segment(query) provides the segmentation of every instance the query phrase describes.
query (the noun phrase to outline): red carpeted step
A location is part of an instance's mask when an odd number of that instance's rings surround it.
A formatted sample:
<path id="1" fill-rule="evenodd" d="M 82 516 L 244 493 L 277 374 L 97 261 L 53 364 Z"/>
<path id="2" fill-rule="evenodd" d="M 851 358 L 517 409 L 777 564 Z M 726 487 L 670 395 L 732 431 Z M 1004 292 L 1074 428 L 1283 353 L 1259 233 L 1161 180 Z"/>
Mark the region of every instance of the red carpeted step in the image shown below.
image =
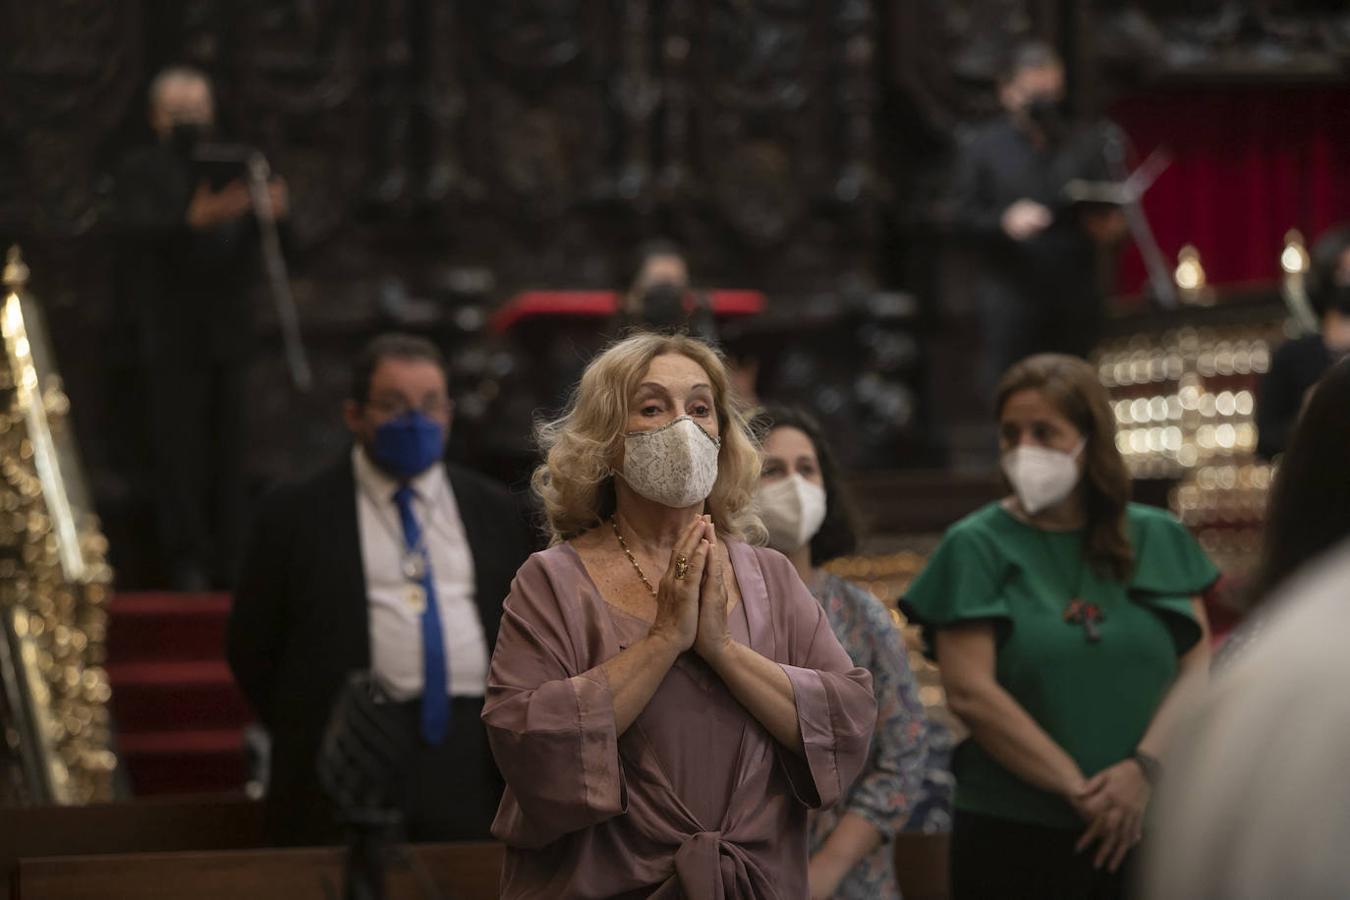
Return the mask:
<path id="1" fill-rule="evenodd" d="M 237 729 L 250 720 L 251 715 L 231 676 L 227 665 L 222 661 L 184 661 L 116 663 L 107 666 L 113 687 L 112 710 L 124 733 L 150 732 L 176 729 Z"/>
<path id="2" fill-rule="evenodd" d="M 119 751 L 137 795 L 199 793 L 238 790 L 247 777 L 239 729 L 219 729 L 215 730 L 183 730 L 137 734 L 120 734 Z"/>
<path id="3" fill-rule="evenodd" d="M 118 661 L 182 659 L 223 659 L 227 622 L 231 601 L 229 594 L 131 593 L 114 595 L 109 606 L 110 622 L 108 637 L 108 659 Z"/>
<path id="4" fill-rule="evenodd" d="M 234 683 L 225 660 L 225 634 L 231 597 L 223 594 L 133 593 L 115 595 L 109 604 L 108 671 L 113 691 L 112 710 L 118 730 L 119 749 L 136 795 L 238 790 L 246 778 L 241 732 L 252 717 Z"/>
<path id="5" fill-rule="evenodd" d="M 123 754 L 129 757 L 146 758 L 169 756 L 186 751 L 211 754 L 239 751 L 241 747 L 240 733 L 233 729 L 223 729 L 207 730 L 196 729 L 188 730 L 143 733 L 132 735 L 122 735 L 119 739 L 119 747 Z"/>

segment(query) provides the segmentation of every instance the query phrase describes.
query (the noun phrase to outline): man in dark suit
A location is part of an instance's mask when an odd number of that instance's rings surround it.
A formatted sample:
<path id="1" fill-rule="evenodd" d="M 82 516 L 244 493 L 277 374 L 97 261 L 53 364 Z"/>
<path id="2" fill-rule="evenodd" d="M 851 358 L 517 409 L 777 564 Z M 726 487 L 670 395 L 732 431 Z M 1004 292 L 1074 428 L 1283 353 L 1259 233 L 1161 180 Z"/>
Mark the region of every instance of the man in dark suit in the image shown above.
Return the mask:
<path id="1" fill-rule="evenodd" d="M 383 691 L 397 701 L 402 723 L 417 734 L 415 756 L 405 771 L 403 811 L 410 840 L 486 839 L 501 789 L 480 721 L 487 667 L 511 579 L 531 549 L 531 536 L 521 506 L 495 483 L 442 460 L 453 411 L 442 358 L 430 341 L 402 335 L 376 337 L 359 358 L 344 416 L 355 442 L 351 452 L 311 479 L 277 490 L 263 502 L 248 543 L 229 626 L 228 656 L 237 681 L 273 739 L 266 833 L 274 843 L 294 845 L 333 843 L 342 837 L 316 774 L 316 759 L 333 703 L 351 672 L 368 669 Z"/>

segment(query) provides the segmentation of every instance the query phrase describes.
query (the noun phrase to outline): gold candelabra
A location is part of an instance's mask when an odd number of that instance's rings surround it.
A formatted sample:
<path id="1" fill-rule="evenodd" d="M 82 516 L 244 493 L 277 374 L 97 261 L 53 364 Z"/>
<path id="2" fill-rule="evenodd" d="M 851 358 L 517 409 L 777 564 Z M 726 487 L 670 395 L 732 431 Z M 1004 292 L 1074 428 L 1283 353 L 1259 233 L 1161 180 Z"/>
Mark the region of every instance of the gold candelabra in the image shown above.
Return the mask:
<path id="1" fill-rule="evenodd" d="M 73 804 L 112 800 L 116 765 L 108 707 L 111 691 L 105 668 L 106 604 L 113 573 L 106 562 L 107 544 L 89 504 L 69 419 L 70 405 L 48 341 L 41 310 L 25 290 L 29 274 L 17 247 L 12 247 L 3 273 L 4 297 L 0 312 L 5 364 L 0 366 L 0 610 L 6 626 L 0 661 L 4 684 L 4 760 L 9 776 L 0 787 L 0 802 L 7 805 L 43 803 Z"/>

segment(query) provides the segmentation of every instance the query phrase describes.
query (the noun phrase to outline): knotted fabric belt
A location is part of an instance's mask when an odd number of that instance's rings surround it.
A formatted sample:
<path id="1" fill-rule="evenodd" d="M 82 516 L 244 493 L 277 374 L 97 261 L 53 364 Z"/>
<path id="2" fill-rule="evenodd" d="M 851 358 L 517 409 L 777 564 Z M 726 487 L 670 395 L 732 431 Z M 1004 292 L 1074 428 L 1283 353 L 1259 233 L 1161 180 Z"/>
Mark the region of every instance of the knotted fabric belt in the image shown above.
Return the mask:
<path id="1" fill-rule="evenodd" d="M 723 840 L 721 831 L 704 831 L 692 834 L 683 843 L 674 856 L 675 874 L 651 896 L 658 898 L 681 896 L 695 900 L 739 900 L 743 898 L 757 898 L 761 900 L 776 900 L 779 896 L 775 888 L 739 845 Z"/>

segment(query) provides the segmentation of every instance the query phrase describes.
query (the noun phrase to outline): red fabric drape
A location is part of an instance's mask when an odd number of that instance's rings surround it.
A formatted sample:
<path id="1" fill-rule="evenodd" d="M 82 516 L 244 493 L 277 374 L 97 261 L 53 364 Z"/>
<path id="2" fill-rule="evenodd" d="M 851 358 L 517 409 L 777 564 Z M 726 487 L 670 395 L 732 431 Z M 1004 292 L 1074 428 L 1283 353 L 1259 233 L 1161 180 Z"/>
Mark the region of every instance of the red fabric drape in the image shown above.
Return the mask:
<path id="1" fill-rule="evenodd" d="M 1127 131 L 1141 159 L 1160 144 L 1171 149 L 1174 162 L 1149 191 L 1143 203 L 1170 269 L 1180 247 L 1189 242 L 1198 248 L 1210 284 L 1276 280 L 1284 235 L 1289 228 L 1299 228 L 1310 243 L 1328 226 L 1350 219 L 1350 87 L 1229 87 L 1131 96 L 1116 103 L 1109 115 Z M 1123 294 L 1138 292 L 1146 280 L 1138 250 L 1131 245 L 1122 254 L 1117 285 Z"/>

